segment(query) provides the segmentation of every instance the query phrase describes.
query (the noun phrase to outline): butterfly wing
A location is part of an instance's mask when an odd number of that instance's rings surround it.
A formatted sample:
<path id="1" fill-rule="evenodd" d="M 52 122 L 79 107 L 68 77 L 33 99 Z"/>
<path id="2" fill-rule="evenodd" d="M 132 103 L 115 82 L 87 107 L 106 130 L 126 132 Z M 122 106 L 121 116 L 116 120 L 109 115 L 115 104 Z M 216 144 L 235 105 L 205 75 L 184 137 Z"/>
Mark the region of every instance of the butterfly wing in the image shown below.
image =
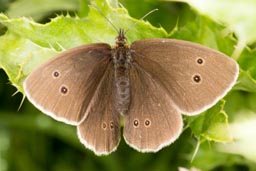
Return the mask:
<path id="1" fill-rule="evenodd" d="M 234 85 L 238 75 L 238 66 L 235 61 L 223 54 L 212 49 L 193 43 L 185 41 L 170 39 L 149 39 L 134 42 L 131 46 L 132 55 L 137 63 L 143 66 L 146 71 L 155 79 L 159 81 L 163 85 L 174 102 L 182 113 L 189 114 L 197 114 L 212 106 L 226 94 L 231 88 Z"/>
<path id="2" fill-rule="evenodd" d="M 91 102 L 90 106 L 91 106 L 87 116 L 78 127 L 78 133 L 80 141 L 88 148 L 92 150 L 95 154 L 100 155 L 105 155 L 110 153 L 114 151 L 117 147 L 119 143 L 120 139 L 120 113 L 116 112 L 113 106 L 113 66 L 110 64 L 104 74 L 102 79 L 98 85 L 97 90 L 94 97 Z"/>
<path id="3" fill-rule="evenodd" d="M 58 120 L 69 124 L 76 125 L 87 115 L 87 109 L 89 108 L 90 102 L 96 90 L 97 85 L 100 81 L 105 71 L 111 55 L 111 47 L 106 44 L 91 44 L 89 45 L 85 45 L 68 50 L 58 55 L 38 68 L 29 75 L 24 82 L 24 86 L 25 94 L 32 103 L 44 113 Z"/>
<path id="4" fill-rule="evenodd" d="M 141 66 L 134 64 L 130 70 L 131 92 L 131 102 L 129 111 L 124 117 L 124 137 L 127 143 L 132 147 L 139 151 L 144 152 L 155 152 L 175 141 L 180 134 L 182 129 L 182 118 L 175 105 L 170 97 L 164 88 L 146 72 L 145 72 Z"/>

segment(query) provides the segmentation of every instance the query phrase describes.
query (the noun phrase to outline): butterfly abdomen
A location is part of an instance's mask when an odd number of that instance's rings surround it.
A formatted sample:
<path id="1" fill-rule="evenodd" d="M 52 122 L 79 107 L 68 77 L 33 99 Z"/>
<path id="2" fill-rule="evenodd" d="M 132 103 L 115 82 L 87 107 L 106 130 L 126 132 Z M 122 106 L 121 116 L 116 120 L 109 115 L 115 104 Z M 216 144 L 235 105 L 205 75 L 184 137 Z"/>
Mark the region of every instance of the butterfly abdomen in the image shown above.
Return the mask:
<path id="1" fill-rule="evenodd" d="M 120 47 L 117 47 L 113 49 L 113 53 L 114 73 L 114 97 L 113 95 L 114 99 L 113 98 L 115 109 L 121 114 L 126 114 L 128 111 L 130 103 L 130 89 L 129 70 L 130 56 L 128 47 L 124 46 Z"/>

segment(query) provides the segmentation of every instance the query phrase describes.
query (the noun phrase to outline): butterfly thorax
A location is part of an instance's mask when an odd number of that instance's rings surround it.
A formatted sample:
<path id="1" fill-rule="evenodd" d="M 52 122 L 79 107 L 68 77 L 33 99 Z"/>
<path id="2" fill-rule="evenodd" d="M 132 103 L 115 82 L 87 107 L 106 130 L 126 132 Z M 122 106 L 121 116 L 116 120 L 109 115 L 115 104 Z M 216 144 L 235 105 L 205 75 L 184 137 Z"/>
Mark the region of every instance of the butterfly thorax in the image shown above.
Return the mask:
<path id="1" fill-rule="evenodd" d="M 114 71 L 114 99 L 113 98 L 115 109 L 121 114 L 126 114 L 129 108 L 130 102 L 130 87 L 129 74 L 129 70 L 131 58 L 129 47 L 126 44 L 126 38 L 125 38 L 123 30 L 120 30 L 119 35 L 116 39 L 116 45 L 113 47 L 112 52 Z"/>

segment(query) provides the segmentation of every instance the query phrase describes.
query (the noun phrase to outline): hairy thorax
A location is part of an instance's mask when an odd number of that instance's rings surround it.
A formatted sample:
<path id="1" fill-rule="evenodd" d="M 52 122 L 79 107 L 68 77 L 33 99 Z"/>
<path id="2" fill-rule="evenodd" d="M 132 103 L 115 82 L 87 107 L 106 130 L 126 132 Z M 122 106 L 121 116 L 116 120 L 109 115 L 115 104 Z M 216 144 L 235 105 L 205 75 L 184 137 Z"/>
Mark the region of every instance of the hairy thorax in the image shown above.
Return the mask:
<path id="1" fill-rule="evenodd" d="M 128 109 L 129 109 L 131 92 L 130 91 L 129 69 L 131 60 L 131 56 L 130 54 L 129 47 L 125 45 L 120 45 L 122 46 L 117 46 L 112 49 L 113 56 L 114 72 L 114 97 L 114 106 L 118 113 L 123 114 L 123 115 L 127 113 Z"/>

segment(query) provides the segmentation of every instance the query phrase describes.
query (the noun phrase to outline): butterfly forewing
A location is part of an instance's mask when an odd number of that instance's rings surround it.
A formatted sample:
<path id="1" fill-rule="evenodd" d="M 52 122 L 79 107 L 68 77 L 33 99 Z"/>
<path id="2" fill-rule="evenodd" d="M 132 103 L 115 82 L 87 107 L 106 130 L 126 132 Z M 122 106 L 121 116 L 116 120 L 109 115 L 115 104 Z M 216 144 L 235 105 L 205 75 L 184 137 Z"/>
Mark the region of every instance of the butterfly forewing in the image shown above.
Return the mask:
<path id="1" fill-rule="evenodd" d="M 109 45 L 105 44 L 92 44 L 82 46 L 68 50 L 60 54 L 41 66 L 35 71 L 28 76 L 24 83 L 24 87 L 25 93 L 29 100 L 38 108 L 45 113 L 58 120 L 63 121 L 69 124 L 77 125 L 82 119 L 86 115 L 86 111 L 93 96 L 96 90 L 97 85 L 103 75 L 111 56 L 111 49 Z"/>
<path id="2" fill-rule="evenodd" d="M 120 139 L 120 114 L 114 109 L 113 104 L 113 67 L 110 63 L 107 68 L 101 80 L 97 86 L 94 96 L 91 100 L 90 105 L 90 109 L 87 116 L 78 127 L 78 134 L 81 142 L 88 148 L 94 151 L 98 155 L 105 155 L 110 153 L 116 149 L 119 143 Z"/>
<path id="3" fill-rule="evenodd" d="M 154 79 L 151 75 L 143 70 L 143 66 L 140 66 L 135 63 L 130 69 L 131 91 L 132 95 L 130 108 L 128 114 L 124 116 L 124 137 L 127 143 L 134 148 L 139 151 L 146 152 L 154 152 L 159 150 L 163 147 L 168 145 L 177 139 L 181 132 L 182 128 L 182 118 L 180 114 L 165 89 L 160 85 L 158 81 Z"/>
<path id="4" fill-rule="evenodd" d="M 211 49 L 191 42 L 169 39 L 151 39 L 147 40 L 142 40 L 134 42 L 131 46 L 131 52 L 136 62 L 143 66 L 145 70 L 163 86 L 171 98 L 178 107 L 180 112 L 187 114 L 195 114 L 199 113 L 215 104 L 220 99 L 229 91 L 236 81 L 238 74 L 238 66 L 235 61 L 223 54 Z"/>

